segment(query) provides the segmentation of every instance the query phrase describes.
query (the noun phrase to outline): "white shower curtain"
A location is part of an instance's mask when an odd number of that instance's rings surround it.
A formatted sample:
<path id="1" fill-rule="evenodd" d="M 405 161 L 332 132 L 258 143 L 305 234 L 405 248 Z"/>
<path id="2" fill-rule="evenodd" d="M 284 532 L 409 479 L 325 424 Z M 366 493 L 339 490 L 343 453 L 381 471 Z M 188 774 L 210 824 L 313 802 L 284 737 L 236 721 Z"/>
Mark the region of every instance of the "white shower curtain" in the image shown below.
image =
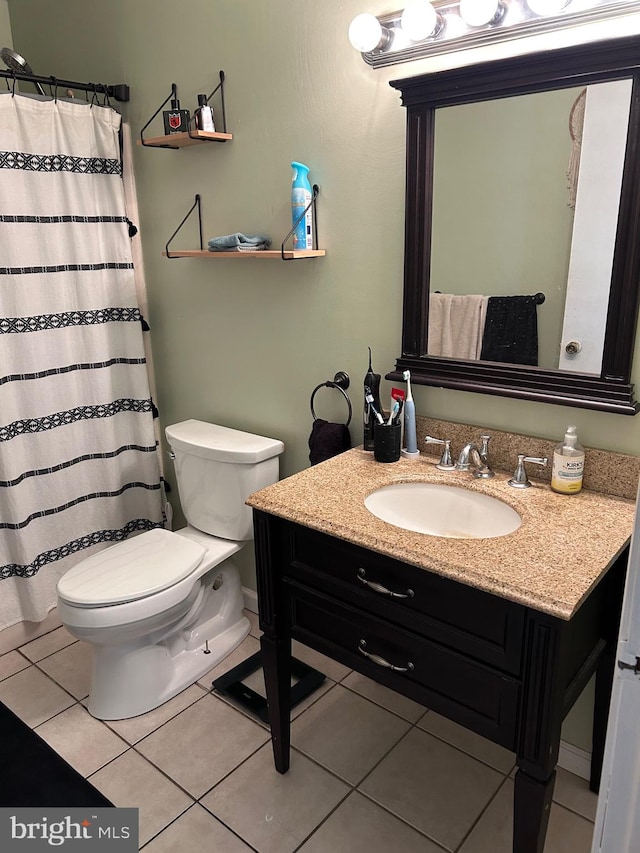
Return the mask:
<path id="1" fill-rule="evenodd" d="M 63 101 L 45 101 L 9 93 L 0 95 L 0 629 L 24 620 L 41 621 L 56 602 L 56 582 L 71 566 L 109 544 L 163 524 L 162 493 L 153 416 L 126 214 L 119 144 L 120 115 L 108 107 Z"/>

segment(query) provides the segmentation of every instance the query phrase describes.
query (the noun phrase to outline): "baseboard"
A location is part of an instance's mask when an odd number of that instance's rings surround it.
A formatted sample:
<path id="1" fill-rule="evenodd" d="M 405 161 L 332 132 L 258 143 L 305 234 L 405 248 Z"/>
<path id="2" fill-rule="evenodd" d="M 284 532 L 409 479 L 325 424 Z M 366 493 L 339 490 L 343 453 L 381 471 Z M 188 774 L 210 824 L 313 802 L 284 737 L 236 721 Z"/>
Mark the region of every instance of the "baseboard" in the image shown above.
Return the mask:
<path id="1" fill-rule="evenodd" d="M 257 594 L 255 591 L 245 587 L 243 587 L 242 590 L 243 591 L 244 603 L 245 608 L 250 611 L 257 614 L 259 613 L 258 607 L 258 603 Z"/>
<path id="2" fill-rule="evenodd" d="M 588 781 L 590 779 L 591 761 L 591 753 L 588 752 L 565 741 L 561 741 L 557 765 L 563 769 L 575 775 Z"/>

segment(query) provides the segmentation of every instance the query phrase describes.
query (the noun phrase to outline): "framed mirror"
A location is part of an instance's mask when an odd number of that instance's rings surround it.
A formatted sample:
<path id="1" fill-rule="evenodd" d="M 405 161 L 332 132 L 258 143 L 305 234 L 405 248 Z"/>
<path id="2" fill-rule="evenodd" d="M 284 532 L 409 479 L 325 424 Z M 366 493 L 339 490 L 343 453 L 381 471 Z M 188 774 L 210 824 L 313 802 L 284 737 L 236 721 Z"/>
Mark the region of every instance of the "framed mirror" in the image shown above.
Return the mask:
<path id="1" fill-rule="evenodd" d="M 400 91 L 407 114 L 405 253 L 402 353 L 388 379 L 398 380 L 408 368 L 415 383 L 634 415 L 640 410 L 630 380 L 640 289 L 640 37 L 636 36 L 490 62 L 391 82 Z"/>

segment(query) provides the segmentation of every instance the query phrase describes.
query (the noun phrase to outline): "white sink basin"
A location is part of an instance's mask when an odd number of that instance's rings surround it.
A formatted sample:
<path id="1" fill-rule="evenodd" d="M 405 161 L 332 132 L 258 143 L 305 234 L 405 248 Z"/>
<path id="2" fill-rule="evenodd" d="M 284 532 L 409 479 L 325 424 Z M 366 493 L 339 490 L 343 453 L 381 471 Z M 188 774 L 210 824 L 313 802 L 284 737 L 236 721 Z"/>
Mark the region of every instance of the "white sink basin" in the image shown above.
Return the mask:
<path id="1" fill-rule="evenodd" d="M 381 487 L 366 497 L 364 504 L 370 512 L 382 520 L 397 527 L 428 535 L 450 538 L 493 538 L 506 535 L 518 529 L 521 524 L 521 517 L 515 510 L 501 501 L 485 494 L 453 486 L 415 482 L 405 482 Z"/>

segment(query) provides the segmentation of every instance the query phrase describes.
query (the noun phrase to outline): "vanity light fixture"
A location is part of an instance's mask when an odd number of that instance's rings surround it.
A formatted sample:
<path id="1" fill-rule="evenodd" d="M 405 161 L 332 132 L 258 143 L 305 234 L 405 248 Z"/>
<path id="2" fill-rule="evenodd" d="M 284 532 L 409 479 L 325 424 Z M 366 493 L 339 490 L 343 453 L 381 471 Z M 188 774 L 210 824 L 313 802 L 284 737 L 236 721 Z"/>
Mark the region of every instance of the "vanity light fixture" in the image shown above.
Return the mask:
<path id="1" fill-rule="evenodd" d="M 397 21 L 388 23 L 382 26 L 377 17 L 369 13 L 363 13 L 356 16 L 350 24 L 348 35 L 352 46 L 364 54 L 380 51 L 398 51 L 409 46 L 409 40 L 407 36 L 402 30 L 399 16 Z"/>
<path id="2" fill-rule="evenodd" d="M 384 49 L 390 43 L 390 34 L 388 26 L 383 28 L 379 20 L 372 13 L 361 13 L 354 18 L 350 24 L 348 34 L 350 42 L 355 49 L 365 53 Z"/>
<path id="3" fill-rule="evenodd" d="M 460 0 L 459 7 L 459 14 L 463 21 L 471 27 L 478 27 L 490 24 L 496 24 L 503 16 L 507 9 L 506 5 L 499 0 Z"/>
<path id="4" fill-rule="evenodd" d="M 401 15 L 401 28 L 411 42 L 417 42 L 438 35 L 444 23 L 442 16 L 438 13 L 430 0 L 410 0 Z"/>
<path id="5" fill-rule="evenodd" d="M 527 0 L 527 4 L 530 10 L 536 14 L 543 17 L 555 15 L 559 14 L 563 8 L 564 8 L 569 4 L 570 0 Z"/>
<path id="6" fill-rule="evenodd" d="M 365 62 L 374 67 L 379 67 L 426 58 L 430 56 L 551 31 L 577 24 L 617 17 L 640 11 L 640 0 L 408 0 L 404 9 L 377 17 L 370 13 L 361 13 L 353 19 L 349 28 L 349 39 L 353 47 L 360 51 Z"/>

